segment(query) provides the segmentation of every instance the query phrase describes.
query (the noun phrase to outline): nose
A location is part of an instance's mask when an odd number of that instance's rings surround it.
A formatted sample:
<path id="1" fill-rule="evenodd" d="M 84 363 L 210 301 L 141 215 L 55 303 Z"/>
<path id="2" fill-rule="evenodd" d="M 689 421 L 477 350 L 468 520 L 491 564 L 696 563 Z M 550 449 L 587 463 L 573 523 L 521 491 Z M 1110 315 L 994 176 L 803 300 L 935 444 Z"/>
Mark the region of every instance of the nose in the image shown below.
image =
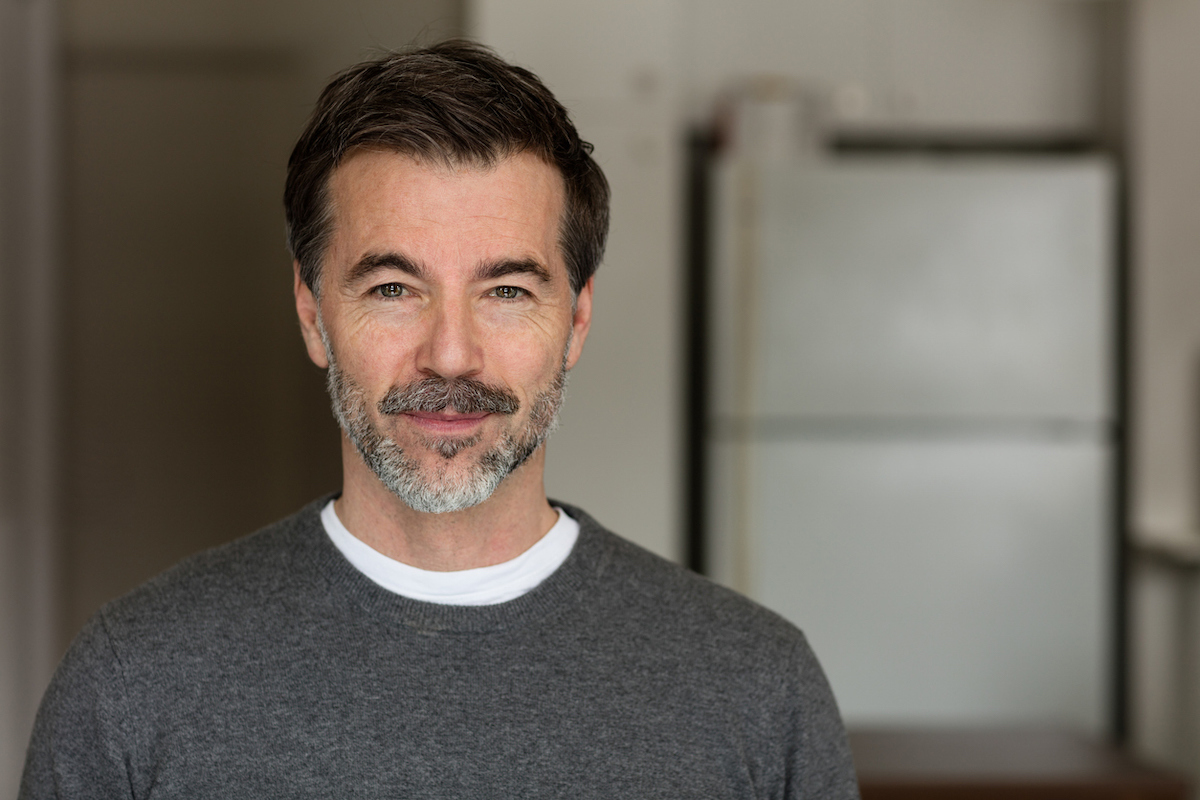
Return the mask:
<path id="1" fill-rule="evenodd" d="M 482 348 L 478 328 L 469 302 L 444 298 L 435 301 L 427 311 L 428 316 L 425 340 L 419 354 L 417 367 L 420 371 L 449 379 L 473 375 L 482 369 Z"/>

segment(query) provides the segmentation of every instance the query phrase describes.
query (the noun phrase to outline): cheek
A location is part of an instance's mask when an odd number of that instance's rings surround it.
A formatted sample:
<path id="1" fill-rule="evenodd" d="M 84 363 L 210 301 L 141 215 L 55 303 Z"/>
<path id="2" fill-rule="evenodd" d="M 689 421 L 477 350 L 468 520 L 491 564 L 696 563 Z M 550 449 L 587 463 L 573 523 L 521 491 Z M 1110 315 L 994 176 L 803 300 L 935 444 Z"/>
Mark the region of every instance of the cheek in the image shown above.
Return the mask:
<path id="1" fill-rule="evenodd" d="M 492 360 L 493 368 L 487 371 L 513 389 L 532 395 L 540 392 L 560 369 L 565 342 L 538 342 L 509 339 L 501 343 Z"/>
<path id="2" fill-rule="evenodd" d="M 394 385 L 412 380 L 413 348 L 412 337 L 403 335 L 399 331 L 368 323 L 353 325 L 335 342 L 335 354 L 340 368 L 373 394 L 380 388 L 384 391 Z"/>

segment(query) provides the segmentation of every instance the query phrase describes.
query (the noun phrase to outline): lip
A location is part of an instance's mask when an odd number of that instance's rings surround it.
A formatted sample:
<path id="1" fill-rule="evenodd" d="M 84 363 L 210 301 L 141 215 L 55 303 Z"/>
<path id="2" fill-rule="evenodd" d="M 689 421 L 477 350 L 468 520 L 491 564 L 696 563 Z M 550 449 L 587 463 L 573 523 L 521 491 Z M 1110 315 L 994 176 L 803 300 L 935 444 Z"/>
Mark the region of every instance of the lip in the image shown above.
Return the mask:
<path id="1" fill-rule="evenodd" d="M 431 433 L 446 436 L 462 435 L 472 433 L 491 413 L 462 414 L 453 412 L 406 412 L 402 415 L 421 428 Z"/>

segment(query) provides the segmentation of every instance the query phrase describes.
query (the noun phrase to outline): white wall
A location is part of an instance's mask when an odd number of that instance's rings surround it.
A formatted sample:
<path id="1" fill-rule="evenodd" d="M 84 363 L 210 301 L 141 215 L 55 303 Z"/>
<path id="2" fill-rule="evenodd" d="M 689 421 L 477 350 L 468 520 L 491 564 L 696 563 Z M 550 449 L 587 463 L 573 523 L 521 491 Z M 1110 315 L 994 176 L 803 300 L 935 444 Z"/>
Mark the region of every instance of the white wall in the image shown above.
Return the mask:
<path id="1" fill-rule="evenodd" d="M 1098 99 L 1093 85 L 1098 55 L 1096 3 L 1073 0 L 799 0 L 746 0 L 736 3 L 719 0 L 684 0 L 680 25 L 686 32 L 684 72 L 690 109 L 698 110 L 731 80 L 753 73 L 787 75 L 839 96 L 840 126 L 998 134 L 1086 132 L 1094 123 Z"/>
<path id="2" fill-rule="evenodd" d="M 595 315 L 582 361 L 573 370 L 560 428 L 548 446 L 547 491 L 553 497 L 580 505 L 612 529 L 665 556 L 680 559 L 681 351 L 679 334 L 682 305 L 678 276 L 680 163 L 677 136 L 674 6 L 665 0 L 625 0 L 607 3 L 560 3 L 541 0 L 483 0 L 469 7 L 467 30 L 504 56 L 535 71 L 570 110 L 583 138 L 596 145 L 595 155 L 613 187 L 612 230 L 606 257 L 596 277 Z"/>

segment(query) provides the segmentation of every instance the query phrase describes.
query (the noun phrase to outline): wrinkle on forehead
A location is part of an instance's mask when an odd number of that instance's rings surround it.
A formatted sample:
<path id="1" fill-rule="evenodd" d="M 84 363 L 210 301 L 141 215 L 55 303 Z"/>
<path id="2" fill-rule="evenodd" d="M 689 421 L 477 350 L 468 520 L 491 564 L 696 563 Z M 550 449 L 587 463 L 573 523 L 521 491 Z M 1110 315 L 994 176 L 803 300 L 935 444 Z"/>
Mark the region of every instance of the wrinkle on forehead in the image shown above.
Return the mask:
<path id="1" fill-rule="evenodd" d="M 566 187 L 558 170 L 532 154 L 521 154 L 485 168 L 475 165 L 453 167 L 429 163 L 394 151 L 362 149 L 332 175 L 329 188 L 335 228 L 327 254 L 326 267 L 334 264 L 328 257 L 335 256 L 339 267 L 348 271 L 338 281 L 347 285 L 378 269 L 393 268 L 419 278 L 430 276 L 421 252 L 410 252 L 401 238 L 371 246 L 360 235 L 372 238 L 369 228 L 380 226 L 418 227 L 427 222 L 450 230 L 479 223 L 482 235 L 499 236 L 525 242 L 539 242 L 533 252 L 523 246 L 505 256 L 483 260 L 476 272 L 500 275 L 525 272 L 546 280 L 559 262 L 566 271 L 562 242 Z M 482 195 L 474 177 L 493 175 L 507 164 L 514 164 L 498 181 L 491 181 Z M 391 169 L 382 166 L 389 157 L 405 161 L 409 168 Z M 356 240 L 368 246 L 357 252 Z M 471 243 L 469 234 L 460 241 Z M 413 180 L 422 188 L 412 189 Z"/>

